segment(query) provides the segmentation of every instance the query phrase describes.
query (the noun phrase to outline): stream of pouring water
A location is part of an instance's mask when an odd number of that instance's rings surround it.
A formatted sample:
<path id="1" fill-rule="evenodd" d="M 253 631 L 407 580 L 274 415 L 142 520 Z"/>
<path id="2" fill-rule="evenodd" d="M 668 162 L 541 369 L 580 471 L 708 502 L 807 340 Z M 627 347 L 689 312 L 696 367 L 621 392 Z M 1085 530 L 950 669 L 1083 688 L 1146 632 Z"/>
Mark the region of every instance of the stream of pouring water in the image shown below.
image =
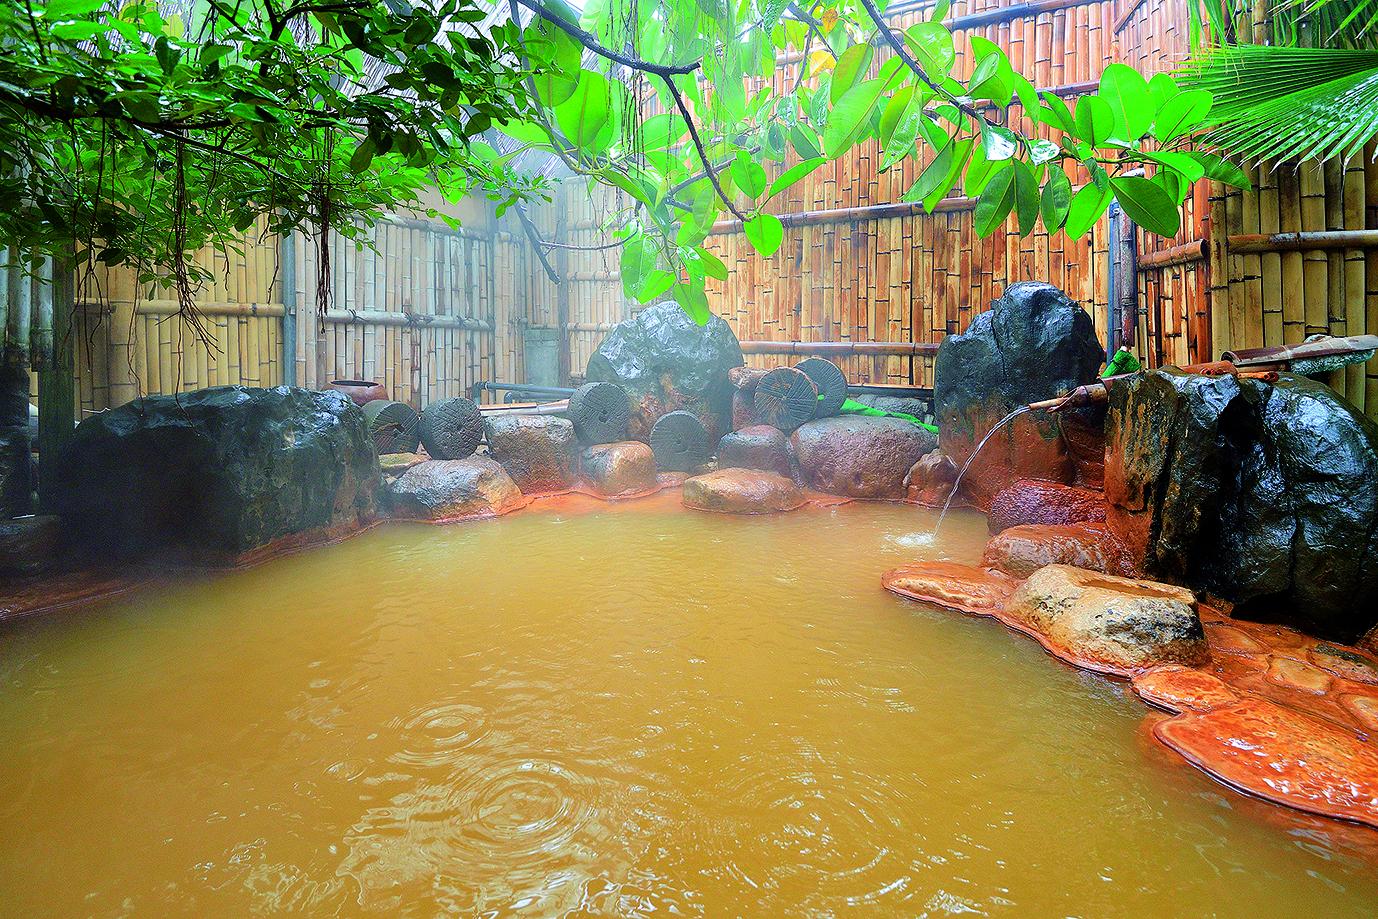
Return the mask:
<path id="1" fill-rule="evenodd" d="M 940 528 L 954 498 L 958 491 L 963 477 L 978 454 L 995 433 L 1003 426 L 1019 415 L 1030 411 L 1030 406 L 1024 405 L 1011 412 L 994 425 L 978 443 L 960 469 L 938 519 L 932 532 L 932 538 L 936 539 Z"/>

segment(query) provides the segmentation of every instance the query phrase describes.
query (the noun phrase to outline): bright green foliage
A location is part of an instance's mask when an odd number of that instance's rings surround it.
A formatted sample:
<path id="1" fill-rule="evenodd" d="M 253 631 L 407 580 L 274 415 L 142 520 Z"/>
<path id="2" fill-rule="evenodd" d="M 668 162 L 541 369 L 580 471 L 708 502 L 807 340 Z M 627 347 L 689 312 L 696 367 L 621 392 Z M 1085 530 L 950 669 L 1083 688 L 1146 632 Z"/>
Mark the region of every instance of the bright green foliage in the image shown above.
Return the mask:
<path id="1" fill-rule="evenodd" d="M 503 59 L 516 30 L 476 36 L 471 25 L 486 16 L 471 0 L 433 0 L 434 6 L 403 0 L 310 0 L 290 5 L 280 0 L 202 0 L 184 5 L 189 16 L 164 15 L 153 2 L 102 3 L 95 0 L 32 0 L 0 4 L 0 239 L 34 254 L 49 252 L 136 266 L 144 282 L 158 281 L 184 294 L 199 278 L 185 254 L 207 244 L 229 245 L 264 214 L 272 231 L 335 229 L 349 236 L 388 209 L 416 203 L 419 191 L 435 183 L 454 198 L 468 190 L 489 194 L 504 205 L 530 192 L 492 148 L 475 140 L 496 121 L 519 122 L 531 112 L 518 70 Z M 551 57 L 577 64 L 579 45 L 566 40 Z M 552 77 L 545 86 L 552 99 L 575 90 Z"/>
<path id="2" fill-rule="evenodd" d="M 592 106 L 576 92 L 561 101 L 545 100 L 533 121 L 501 128 L 523 142 L 544 131 L 540 145 L 560 156 L 570 168 L 626 190 L 632 202 L 608 219 L 637 254 L 622 259 L 624 289 L 643 300 L 660 294 L 665 273 L 674 277 L 673 295 L 696 315 L 706 315 L 701 296 L 705 279 L 719 276 L 705 266 L 703 243 L 716 221 L 740 220 L 748 244 L 763 257 L 773 256 L 783 244 L 783 227 L 769 202 L 805 176 L 874 137 L 882 154 L 874 168 L 889 170 L 912 157 L 926 164 L 903 198 L 932 210 L 945 196 L 976 196 L 975 227 L 981 235 L 996 233 L 1012 219 L 1021 234 L 1033 233 L 1040 220 L 1050 231 L 1084 235 L 1118 195 L 1130 215 L 1149 230 L 1171 235 L 1180 227 L 1179 207 L 1192 182 L 1205 176 L 1242 183 L 1244 174 L 1191 140 L 1212 110 L 1210 92 L 1181 92 L 1171 77 L 1160 74 L 1149 80 L 1124 64 L 1107 67 L 1097 92 L 1079 98 L 1073 108 L 1055 95 L 1037 92 L 997 45 L 978 36 L 963 37 L 974 70 L 965 82 L 950 75 L 959 47 L 939 18 L 895 33 L 872 0 L 828 0 L 812 5 L 753 0 L 590 0 L 579 15 L 551 0 L 507 0 L 536 15 L 525 30 L 525 61 L 538 83 L 597 87 L 601 103 Z M 1039 125 L 1032 137 L 1012 129 L 1023 114 Z M 804 62 L 777 75 L 777 62 L 785 56 Z M 578 61 L 552 29 L 584 49 Z M 589 111 L 607 122 L 584 124 Z"/>

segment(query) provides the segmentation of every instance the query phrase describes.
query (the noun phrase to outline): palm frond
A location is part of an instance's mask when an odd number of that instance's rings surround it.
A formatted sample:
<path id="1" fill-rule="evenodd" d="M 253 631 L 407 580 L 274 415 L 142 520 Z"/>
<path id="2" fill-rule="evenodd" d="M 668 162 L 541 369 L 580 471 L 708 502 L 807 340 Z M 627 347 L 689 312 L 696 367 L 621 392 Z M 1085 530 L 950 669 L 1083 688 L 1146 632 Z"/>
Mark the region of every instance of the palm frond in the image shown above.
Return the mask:
<path id="1" fill-rule="evenodd" d="M 1378 133 L 1378 51 L 1331 48 L 1303 48 L 1256 45 L 1229 45 L 1206 51 L 1188 61 L 1178 75 L 1184 87 L 1209 90 L 1214 99 L 1206 141 L 1244 159 L 1312 159 L 1351 158 Z"/>
<path id="2" fill-rule="evenodd" d="M 1281 44 L 1331 47 L 1372 48 L 1378 40 L 1378 0 L 1281 0 L 1271 9 L 1273 36 Z"/>

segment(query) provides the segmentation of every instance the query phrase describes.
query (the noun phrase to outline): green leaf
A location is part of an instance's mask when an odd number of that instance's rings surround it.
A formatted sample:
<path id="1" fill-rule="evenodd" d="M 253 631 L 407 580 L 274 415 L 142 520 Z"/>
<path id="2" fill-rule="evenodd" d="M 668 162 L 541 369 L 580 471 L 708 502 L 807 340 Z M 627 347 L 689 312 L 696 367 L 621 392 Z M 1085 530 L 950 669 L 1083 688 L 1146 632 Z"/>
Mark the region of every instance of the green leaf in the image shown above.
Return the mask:
<path id="1" fill-rule="evenodd" d="M 820 156 L 821 152 L 819 148 L 817 134 L 812 129 L 800 124 L 791 125 L 789 133 L 789 140 L 798 155 L 803 159 L 811 159 Z"/>
<path id="2" fill-rule="evenodd" d="M 1020 236 L 1025 238 L 1032 233 L 1035 228 L 1039 214 L 1039 184 L 1032 170 L 1025 162 L 1017 160 L 1013 162 L 1015 204 Z"/>
<path id="3" fill-rule="evenodd" d="M 1039 207 L 1045 229 L 1050 233 L 1056 232 L 1066 220 L 1071 199 L 1071 182 L 1061 168 L 1054 167 L 1049 170 L 1048 179 L 1043 189 Z"/>
<path id="4" fill-rule="evenodd" d="M 581 151 L 595 155 L 602 152 L 603 148 L 598 142 L 609 122 L 610 92 L 606 78 L 600 73 L 585 70 L 582 74 L 575 91 L 567 101 L 555 108 L 556 119 L 562 132 Z"/>
<path id="5" fill-rule="evenodd" d="M 1015 170 L 1011 168 L 1002 168 L 990 177 L 977 202 L 974 214 L 974 227 L 978 235 L 983 238 L 987 237 L 1002 226 L 1015 204 Z"/>
<path id="6" fill-rule="evenodd" d="M 700 246 L 694 250 L 700 258 L 705 274 L 709 277 L 725 281 L 729 275 L 728 267 L 718 256 L 709 250 Z"/>
<path id="7" fill-rule="evenodd" d="M 758 164 L 744 151 L 739 151 L 731 168 L 731 175 L 733 183 L 745 194 L 750 198 L 754 199 L 758 197 L 766 190 L 768 182 L 765 170 Z"/>
<path id="8" fill-rule="evenodd" d="M 833 70 L 833 74 L 829 92 L 829 99 L 835 106 L 846 92 L 854 88 L 858 79 L 868 70 L 874 51 L 870 44 L 860 43 L 851 46 L 838 58 Z"/>
<path id="9" fill-rule="evenodd" d="M 1042 138 L 1030 141 L 1030 160 L 1037 166 L 1057 159 L 1061 156 L 1061 151 L 1057 144 Z"/>
<path id="10" fill-rule="evenodd" d="M 1153 75 L 1148 82 L 1149 95 L 1155 112 L 1160 112 L 1166 102 L 1180 93 L 1180 89 L 1175 81 L 1168 73 L 1160 72 Z"/>
<path id="11" fill-rule="evenodd" d="M 644 149 L 657 150 L 674 145 L 687 134 L 687 125 L 678 113 L 662 113 L 649 118 L 643 123 L 641 134 Z"/>
<path id="12" fill-rule="evenodd" d="M 1104 188 L 1099 187 L 1093 183 L 1088 183 L 1076 192 L 1072 198 L 1067 213 L 1064 225 L 1064 230 L 1069 238 L 1080 239 L 1099 219 L 1111 202 L 1113 194 L 1108 185 Z"/>
<path id="13" fill-rule="evenodd" d="M 830 111 L 823 135 L 825 155 L 834 159 L 851 146 L 866 124 L 872 110 L 879 98 L 883 85 L 880 80 L 870 80 L 853 87 L 845 92 Z"/>
<path id="14" fill-rule="evenodd" d="M 928 122 L 924 110 L 926 93 L 917 91 L 911 96 L 906 109 L 890 137 L 885 143 L 881 171 L 885 171 L 895 163 L 914 153 L 919 132 Z"/>
<path id="15" fill-rule="evenodd" d="M 676 282 L 673 288 L 673 296 L 676 301 L 686 313 L 700 326 L 705 326 L 711 316 L 711 311 L 708 305 L 703 285 L 703 279 L 699 278 L 697 284 L 691 284 Z"/>
<path id="16" fill-rule="evenodd" d="M 928 76 L 936 81 L 948 76 L 955 60 L 955 49 L 952 34 L 941 22 L 931 21 L 918 23 L 905 30 L 904 35 L 905 43 L 915 58 L 923 67 Z"/>
<path id="17" fill-rule="evenodd" d="M 372 137 L 366 137 L 356 148 L 350 159 L 349 164 L 351 171 L 357 174 L 367 170 L 375 155 L 375 145 Z"/>
<path id="18" fill-rule="evenodd" d="M 906 201 L 922 201 L 926 211 L 931 213 L 938 202 L 948 194 L 961 176 L 973 146 L 971 138 L 945 145 L 924 170 L 911 188 L 902 198 Z"/>
<path id="19" fill-rule="evenodd" d="M 1204 176 L 1204 167 L 1195 159 L 1184 153 L 1165 151 L 1141 151 L 1140 155 L 1147 159 L 1180 173 L 1187 184 L 1194 182 Z"/>
<path id="20" fill-rule="evenodd" d="M 977 62 L 969 84 L 969 93 L 974 98 L 989 99 L 1001 107 L 1008 106 L 1013 96 L 1013 69 L 1004 50 L 993 42 L 979 36 L 974 35 L 969 39 Z"/>
<path id="21" fill-rule="evenodd" d="M 1178 94 L 1167 100 L 1159 111 L 1153 126 L 1153 134 L 1161 143 L 1166 143 L 1199 127 L 1206 120 L 1213 102 L 1212 94 L 1204 90 L 1191 90 Z"/>
<path id="22" fill-rule="evenodd" d="M 635 299 L 643 303 L 649 303 L 662 295 L 674 285 L 676 278 L 672 272 L 662 269 L 654 269 L 644 277 L 642 285 L 635 293 Z"/>
<path id="23" fill-rule="evenodd" d="M 623 245 L 620 260 L 620 271 L 622 287 L 625 295 L 630 298 L 635 298 L 642 288 L 649 273 L 657 268 L 658 250 L 654 241 L 639 230 Z"/>
<path id="24" fill-rule="evenodd" d="M 909 106 L 915 92 L 915 87 L 910 85 L 902 88 L 889 99 L 884 108 L 880 119 L 877 135 L 882 148 L 888 146 L 896 128 Z"/>
<path id="25" fill-rule="evenodd" d="M 1080 98 L 1077 102 L 1075 114 L 1076 136 L 1099 148 L 1113 133 L 1116 125 L 1114 114 L 1109 104 L 1099 96 L 1089 95 Z"/>
<path id="26" fill-rule="evenodd" d="M 744 231 L 749 243 L 756 252 L 765 257 L 770 257 L 779 249 L 783 241 L 783 225 L 777 216 L 763 213 L 748 219 L 744 225 Z"/>
<path id="27" fill-rule="evenodd" d="M 773 197 L 782 191 L 788 188 L 813 172 L 829 160 L 823 157 L 817 157 L 802 162 L 787 170 L 775 179 L 770 185 L 768 197 Z"/>
<path id="28" fill-rule="evenodd" d="M 1121 206 L 1130 219 L 1143 228 L 1160 236 L 1171 237 L 1179 231 L 1181 215 L 1176 202 L 1162 187 L 1143 177 L 1113 177 L 1110 183 Z"/>
<path id="29" fill-rule="evenodd" d="M 1153 122 L 1155 109 L 1151 100 L 1147 80 L 1136 70 L 1123 63 L 1111 63 L 1101 74 L 1099 96 L 1108 104 L 1114 119 L 1115 129 L 1112 135 L 1131 143 L 1147 133 Z"/>
<path id="30" fill-rule="evenodd" d="M 964 174 L 963 189 L 967 197 L 978 197 L 982 192 L 995 172 L 1008 165 L 1008 160 L 992 161 L 986 156 L 982 145 L 973 145 L 971 157 Z"/>
<path id="31" fill-rule="evenodd" d="M 1216 154 L 1195 152 L 1185 154 L 1200 163 L 1204 170 L 1204 177 L 1221 182 L 1225 184 L 1247 190 L 1252 188 L 1251 182 L 1247 173 L 1236 164 Z"/>
<path id="32" fill-rule="evenodd" d="M 1059 95 L 1049 92 L 1045 92 L 1040 95 L 1043 102 L 1038 114 L 1039 120 L 1068 134 L 1077 134 L 1076 122 L 1065 102 Z"/>
<path id="33" fill-rule="evenodd" d="M 1017 136 L 1010 130 L 1002 126 L 983 121 L 981 126 L 982 148 L 987 159 L 994 161 L 1007 160 L 1013 157 L 1019 148 L 1019 141 Z"/>

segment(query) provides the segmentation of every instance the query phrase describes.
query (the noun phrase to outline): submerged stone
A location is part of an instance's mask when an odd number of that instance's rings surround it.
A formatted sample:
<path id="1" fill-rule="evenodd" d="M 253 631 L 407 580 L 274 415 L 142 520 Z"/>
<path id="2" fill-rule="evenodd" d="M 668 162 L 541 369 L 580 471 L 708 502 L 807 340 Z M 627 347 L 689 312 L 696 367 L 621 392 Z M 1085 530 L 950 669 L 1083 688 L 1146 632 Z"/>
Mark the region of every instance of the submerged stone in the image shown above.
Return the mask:
<path id="1" fill-rule="evenodd" d="M 935 404 L 943 451 L 960 467 L 987 433 L 1010 412 L 1029 403 L 1064 395 L 1076 387 L 1094 381 L 1105 356 L 1088 313 L 1051 284 L 1024 282 L 1010 285 L 988 311 L 975 316 L 965 333 L 944 337 L 935 362 Z M 1022 477 L 1070 483 L 1077 474 L 1055 414 L 1025 412 L 1001 429 L 985 446 L 962 481 L 963 494 L 984 509 L 997 492 Z"/>
<path id="2" fill-rule="evenodd" d="M 791 436 L 791 442 L 802 474 L 807 484 L 828 494 L 864 498 L 904 498 L 905 478 L 912 466 L 937 446 L 937 437 L 925 429 L 901 419 L 863 416 L 837 416 L 804 423 Z"/>
<path id="3" fill-rule="evenodd" d="M 1062 565 L 1050 565 L 1032 574 L 1011 596 L 1003 609 L 1008 620 L 1042 636 L 1047 642 L 1083 664 L 1126 674 L 1165 664 L 1199 665 L 1210 656 L 1192 592 L 1172 585 L 1112 576 Z"/>
<path id="4" fill-rule="evenodd" d="M 583 451 L 581 461 L 583 479 L 598 494 L 607 497 L 620 497 L 652 491 L 658 485 L 656 464 L 653 452 L 647 444 L 635 440 L 619 443 L 590 446 Z"/>
<path id="5" fill-rule="evenodd" d="M 805 503 L 804 493 L 789 479 L 776 473 L 754 469 L 729 468 L 691 477 L 683 482 L 682 502 L 684 506 L 699 510 L 739 514 L 760 514 L 781 512 L 796 509 Z"/>
<path id="6" fill-rule="evenodd" d="M 991 615 L 1000 610 L 1019 582 L 996 571 L 957 563 L 936 561 L 926 561 L 893 569 L 882 575 L 882 585 L 885 589 L 910 599 L 925 602 L 961 612 L 983 615 Z"/>
<path id="7" fill-rule="evenodd" d="M 714 315 L 701 327 L 673 301 L 663 301 L 641 310 L 635 317 L 617 324 L 605 337 L 588 362 L 585 376 L 588 382 L 605 381 L 619 384 L 627 390 L 632 404 L 629 437 L 646 441 L 656 420 L 673 410 L 690 411 L 702 421 L 714 441 L 730 428 L 732 413 L 732 391 L 727 372 L 743 364 L 740 343 L 723 318 Z"/>
<path id="8" fill-rule="evenodd" d="M 141 398 L 83 420 L 53 468 L 56 509 L 84 549 L 109 560 L 165 551 L 192 561 L 222 562 L 281 537 L 313 530 L 355 526 L 373 516 L 380 469 L 362 410 L 343 394 L 284 387 L 269 389 L 223 386 L 178 395 Z"/>
<path id="9" fill-rule="evenodd" d="M 488 457 L 473 456 L 462 460 L 432 460 L 415 465 L 389 485 L 390 502 L 394 515 L 402 518 L 439 521 L 472 517 L 497 516 L 523 506 L 523 494 L 502 466 Z"/>
<path id="10" fill-rule="evenodd" d="M 502 465 L 520 489 L 526 493 L 566 490 L 574 483 L 578 454 L 578 445 L 573 424 L 566 418 L 548 415 L 493 414 L 484 419 L 489 455 Z"/>

